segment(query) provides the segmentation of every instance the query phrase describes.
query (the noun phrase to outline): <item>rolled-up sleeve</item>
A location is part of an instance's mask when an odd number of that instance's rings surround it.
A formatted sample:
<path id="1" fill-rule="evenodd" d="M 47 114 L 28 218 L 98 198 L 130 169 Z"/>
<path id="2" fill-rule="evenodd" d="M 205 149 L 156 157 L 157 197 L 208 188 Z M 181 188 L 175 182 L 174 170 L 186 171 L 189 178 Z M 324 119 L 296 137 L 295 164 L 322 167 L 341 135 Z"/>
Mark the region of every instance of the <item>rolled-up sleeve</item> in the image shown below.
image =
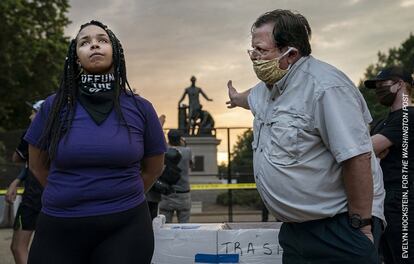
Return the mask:
<path id="1" fill-rule="evenodd" d="M 363 109 L 358 93 L 354 87 L 341 86 L 339 87 L 333 87 L 326 89 L 317 96 L 315 103 L 315 127 L 319 132 L 323 142 L 331 152 L 337 162 L 340 163 L 358 155 L 372 151 L 372 146 L 367 125 L 364 120 Z"/>

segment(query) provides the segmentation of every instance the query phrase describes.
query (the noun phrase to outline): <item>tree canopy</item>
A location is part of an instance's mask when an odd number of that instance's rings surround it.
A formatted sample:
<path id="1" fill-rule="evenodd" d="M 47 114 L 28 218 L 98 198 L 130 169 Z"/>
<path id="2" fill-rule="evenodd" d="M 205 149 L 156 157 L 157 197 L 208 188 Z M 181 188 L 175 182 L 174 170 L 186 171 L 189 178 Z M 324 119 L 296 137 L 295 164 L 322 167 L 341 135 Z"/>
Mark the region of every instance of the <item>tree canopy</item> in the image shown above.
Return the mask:
<path id="1" fill-rule="evenodd" d="M 410 72 L 414 72 L 414 37 L 411 33 L 410 36 L 397 48 L 395 47 L 388 50 L 388 52 L 378 52 L 378 61 L 375 63 L 368 66 L 364 74 L 363 80 L 359 83 L 359 87 L 367 103 L 374 121 L 379 119 L 385 116 L 388 112 L 388 108 L 385 107 L 379 104 L 376 99 L 374 90 L 365 88 L 362 81 L 374 77 L 375 77 L 380 70 L 385 67 L 396 66 L 398 65 L 403 67 Z"/>
<path id="2" fill-rule="evenodd" d="M 64 36 L 64 29 L 70 22 L 66 15 L 68 11 L 69 5 L 67 0 L 0 0 L 0 30 L 1 34 L 0 41 L 0 127 L 6 129 L 25 128 L 28 124 L 28 118 L 30 111 L 24 101 L 32 102 L 44 98 L 57 89 L 68 44 L 68 38 Z"/>
<path id="3" fill-rule="evenodd" d="M 233 175 L 239 175 L 239 182 L 254 182 L 253 175 L 253 154 L 252 149 L 253 131 L 250 129 L 243 132 L 243 134 L 239 135 L 235 144 L 233 147 L 233 152 L 231 160 L 231 171 Z"/>

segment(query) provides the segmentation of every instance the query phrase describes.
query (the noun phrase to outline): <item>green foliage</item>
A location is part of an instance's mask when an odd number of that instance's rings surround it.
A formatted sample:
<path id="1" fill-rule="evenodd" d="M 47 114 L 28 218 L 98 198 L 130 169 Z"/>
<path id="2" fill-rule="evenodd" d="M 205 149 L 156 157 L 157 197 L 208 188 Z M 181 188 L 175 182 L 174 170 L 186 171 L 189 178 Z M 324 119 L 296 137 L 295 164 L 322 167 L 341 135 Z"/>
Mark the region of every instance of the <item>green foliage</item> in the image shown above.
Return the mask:
<path id="1" fill-rule="evenodd" d="M 402 66 L 410 72 L 414 72 L 414 37 L 411 33 L 410 36 L 402 43 L 400 47 L 394 48 L 389 49 L 388 53 L 378 52 L 378 61 L 374 64 L 369 65 L 364 74 L 364 80 L 374 77 L 382 68 L 387 67 L 398 65 Z M 361 80 L 359 87 L 367 103 L 374 120 L 377 120 L 385 116 L 388 112 L 388 108 L 385 107 L 379 104 L 376 99 L 374 90 L 365 88 Z"/>
<path id="2" fill-rule="evenodd" d="M 227 165 L 224 163 L 222 163 L 218 165 L 218 174 L 222 176 L 227 174 Z"/>
<path id="3" fill-rule="evenodd" d="M 253 154 L 252 147 L 253 135 L 253 131 L 250 129 L 245 131 L 242 135 L 238 136 L 236 143 L 233 148 L 233 153 L 231 161 L 231 171 L 233 175 L 238 175 L 239 182 L 254 182 L 253 175 Z"/>
<path id="4" fill-rule="evenodd" d="M 6 163 L 6 158 L 5 160 L 6 153 L 6 149 L 5 145 L 1 140 L 0 142 L 0 163 L 1 165 Z"/>
<path id="5" fill-rule="evenodd" d="M 254 183 L 253 172 L 253 154 L 252 147 L 253 133 L 251 129 L 244 131 L 243 135 L 239 135 L 235 144 L 233 147 L 233 151 L 231 159 L 231 169 L 232 177 L 237 179 L 239 183 L 241 182 Z M 257 190 L 232 190 L 232 203 L 236 205 L 253 207 L 257 209 L 262 209 L 262 202 Z M 228 191 L 218 195 L 215 203 L 227 206 L 229 203 Z M 227 175 L 227 166 L 224 164 L 219 164 L 219 175 Z"/>
<path id="6" fill-rule="evenodd" d="M 57 89 L 68 44 L 68 40 L 64 35 L 64 28 L 70 23 L 66 15 L 69 5 L 67 0 L 0 0 L 0 7 L 0 62 L 0 81 L 1 85 L 0 94 L 0 126 L 6 129 L 21 128 L 27 126 L 30 109 L 26 106 L 25 101 L 32 102 L 45 97 Z"/>
<path id="7" fill-rule="evenodd" d="M 260 196 L 257 191 L 258 190 L 233 190 L 232 193 L 232 201 L 233 205 L 248 206 L 253 207 L 257 209 L 261 209 L 262 208 L 262 204 Z M 228 192 L 224 192 L 224 193 L 219 194 L 216 199 L 216 203 L 224 206 L 228 206 L 229 202 L 228 196 Z"/>

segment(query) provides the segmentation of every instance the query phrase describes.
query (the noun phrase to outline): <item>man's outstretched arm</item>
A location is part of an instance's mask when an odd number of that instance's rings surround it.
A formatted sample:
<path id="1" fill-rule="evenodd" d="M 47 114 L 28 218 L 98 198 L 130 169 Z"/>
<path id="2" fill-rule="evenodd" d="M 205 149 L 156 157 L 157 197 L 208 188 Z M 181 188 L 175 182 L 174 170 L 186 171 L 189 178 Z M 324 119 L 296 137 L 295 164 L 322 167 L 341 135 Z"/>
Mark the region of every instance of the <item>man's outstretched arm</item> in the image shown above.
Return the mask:
<path id="1" fill-rule="evenodd" d="M 238 106 L 246 109 L 250 109 L 247 99 L 251 89 L 249 89 L 243 92 L 239 93 L 237 91 L 232 85 L 232 81 L 230 79 L 227 84 L 228 88 L 228 92 L 229 98 L 230 100 L 226 102 L 228 108 L 233 108 Z"/>

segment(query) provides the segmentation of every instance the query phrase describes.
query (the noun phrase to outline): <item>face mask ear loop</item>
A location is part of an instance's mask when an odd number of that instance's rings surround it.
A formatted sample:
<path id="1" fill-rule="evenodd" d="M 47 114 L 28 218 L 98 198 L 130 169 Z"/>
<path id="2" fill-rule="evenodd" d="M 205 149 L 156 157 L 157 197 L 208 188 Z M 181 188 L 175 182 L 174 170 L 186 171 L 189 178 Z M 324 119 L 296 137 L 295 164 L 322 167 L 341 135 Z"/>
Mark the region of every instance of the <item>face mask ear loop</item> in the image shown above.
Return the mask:
<path id="1" fill-rule="evenodd" d="M 293 47 L 289 47 L 287 51 L 284 53 L 283 54 L 281 57 L 283 57 L 287 55 L 288 53 L 294 49 Z"/>
<path id="2" fill-rule="evenodd" d="M 287 51 L 281 55 L 278 59 L 279 60 L 285 56 L 291 51 L 295 49 L 293 47 L 289 47 Z M 288 70 L 286 71 L 290 70 L 290 69 L 292 65 L 293 64 L 289 64 L 286 70 Z"/>
<path id="3" fill-rule="evenodd" d="M 399 93 L 398 92 L 401 88 L 401 83 L 402 82 L 398 81 L 396 82 L 392 85 L 390 87 L 390 92 L 394 93 L 395 94 Z M 396 86 L 396 88 L 392 88 L 395 86 Z M 396 92 L 393 92 L 394 91 Z"/>

